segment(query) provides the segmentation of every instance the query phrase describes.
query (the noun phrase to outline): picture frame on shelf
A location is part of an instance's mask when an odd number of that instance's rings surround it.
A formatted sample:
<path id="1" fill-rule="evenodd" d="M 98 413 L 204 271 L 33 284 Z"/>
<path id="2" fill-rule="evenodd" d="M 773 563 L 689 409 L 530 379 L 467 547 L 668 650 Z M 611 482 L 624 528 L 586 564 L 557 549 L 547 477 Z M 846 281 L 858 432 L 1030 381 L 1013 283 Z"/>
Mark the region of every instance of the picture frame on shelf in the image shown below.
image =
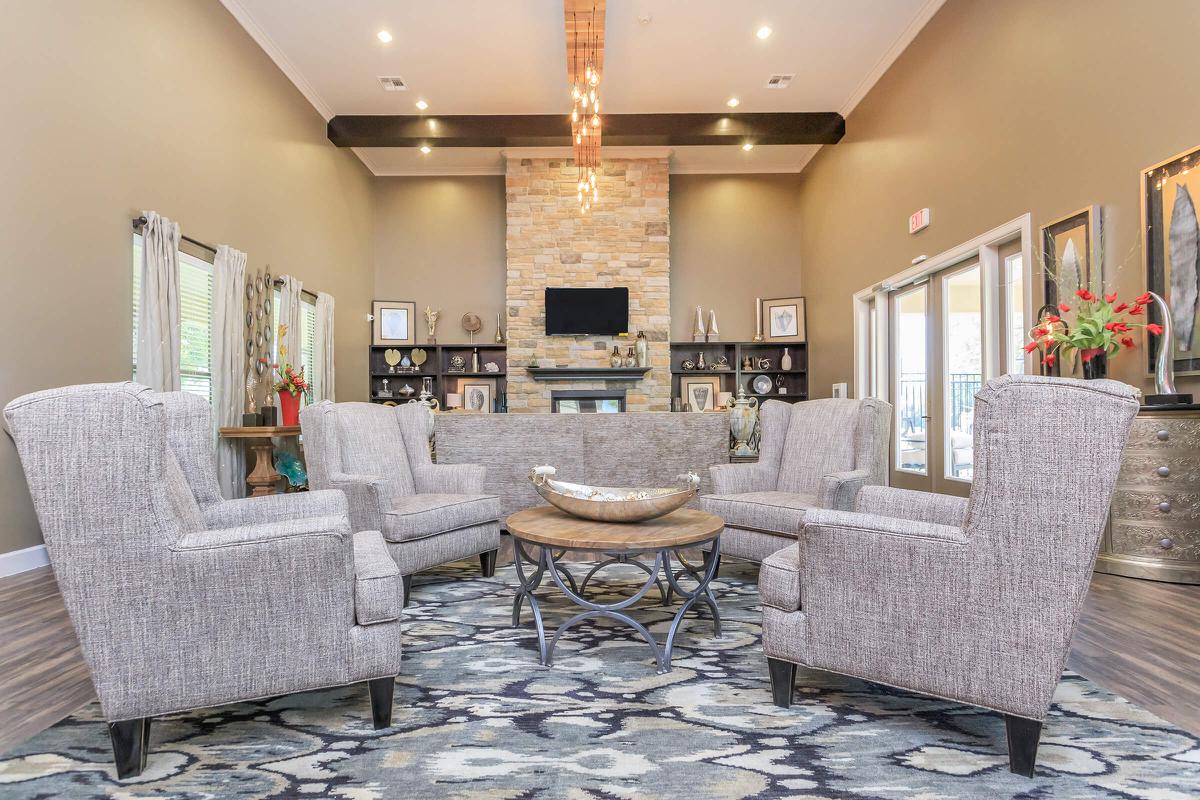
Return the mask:
<path id="1" fill-rule="evenodd" d="M 1200 218 L 1196 207 L 1200 198 L 1200 145 L 1141 171 L 1141 246 L 1148 289 L 1164 298 L 1171 313 L 1174 337 L 1173 367 L 1175 376 L 1200 375 L 1200 316 L 1194 290 L 1189 298 L 1189 286 L 1194 287 L 1200 278 Z M 1161 337 L 1146 336 L 1147 372 L 1154 372 Z M 1163 324 L 1155 304 L 1148 306 L 1148 321 Z"/>
<path id="2" fill-rule="evenodd" d="M 489 381 L 460 381 L 458 394 L 462 397 L 461 405 L 463 411 L 474 413 L 492 413 L 495 393 L 495 385 Z"/>
<path id="3" fill-rule="evenodd" d="M 375 300 L 373 304 L 373 346 L 411 346 L 415 344 L 416 328 L 416 304 L 411 301 L 385 301 Z"/>
<path id="4" fill-rule="evenodd" d="M 1099 205 L 1093 205 L 1078 210 L 1048 223 L 1040 228 L 1045 303 L 1053 305 L 1063 302 L 1073 302 L 1077 289 L 1087 289 L 1098 294 L 1102 291 L 1102 271 L 1100 246 L 1101 236 L 1101 211 Z"/>
<path id="5" fill-rule="evenodd" d="M 762 316 L 764 323 L 763 337 L 765 342 L 781 342 L 802 343 L 806 342 L 806 314 L 804 297 L 762 299 Z"/>
<path id="6" fill-rule="evenodd" d="M 711 411 L 716 408 L 717 398 L 721 390 L 720 377 L 716 375 L 689 375 L 680 378 L 680 393 L 685 399 L 687 410 L 694 412 Z"/>

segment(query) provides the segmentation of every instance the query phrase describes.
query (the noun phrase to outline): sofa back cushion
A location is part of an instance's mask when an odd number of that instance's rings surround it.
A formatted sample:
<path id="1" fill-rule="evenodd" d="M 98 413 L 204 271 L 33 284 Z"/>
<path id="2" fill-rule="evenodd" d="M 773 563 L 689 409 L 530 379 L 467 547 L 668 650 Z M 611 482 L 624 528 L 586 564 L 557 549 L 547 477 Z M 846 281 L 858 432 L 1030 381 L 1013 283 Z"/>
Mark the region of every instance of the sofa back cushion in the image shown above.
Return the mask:
<path id="1" fill-rule="evenodd" d="M 805 495 L 816 495 L 822 475 L 855 469 L 855 440 L 860 401 L 844 399 L 819 399 L 794 404 L 781 456 L 777 490 Z"/>

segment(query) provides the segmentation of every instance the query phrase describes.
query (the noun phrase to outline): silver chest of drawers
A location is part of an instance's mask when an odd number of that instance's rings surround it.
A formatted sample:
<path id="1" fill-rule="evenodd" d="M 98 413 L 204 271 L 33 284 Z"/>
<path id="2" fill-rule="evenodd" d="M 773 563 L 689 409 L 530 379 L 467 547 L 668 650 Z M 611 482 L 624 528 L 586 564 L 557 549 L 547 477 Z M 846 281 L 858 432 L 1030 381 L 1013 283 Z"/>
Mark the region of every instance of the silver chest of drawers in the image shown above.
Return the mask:
<path id="1" fill-rule="evenodd" d="M 1179 583 L 1200 584 L 1200 410 L 1143 410 L 1136 418 L 1125 450 L 1110 513 L 1110 523 L 1102 543 L 1096 566 L 1097 571 L 1134 577 Z"/>

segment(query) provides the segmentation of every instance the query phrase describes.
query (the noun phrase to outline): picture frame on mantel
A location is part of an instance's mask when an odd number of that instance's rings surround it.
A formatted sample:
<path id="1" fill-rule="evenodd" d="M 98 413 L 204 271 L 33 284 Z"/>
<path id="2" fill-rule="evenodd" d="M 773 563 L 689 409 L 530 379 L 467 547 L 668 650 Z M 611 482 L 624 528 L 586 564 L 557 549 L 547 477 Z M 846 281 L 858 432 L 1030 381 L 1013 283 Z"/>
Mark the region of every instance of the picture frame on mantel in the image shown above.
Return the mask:
<path id="1" fill-rule="evenodd" d="M 1141 193 L 1142 251 L 1147 287 L 1165 300 L 1171 313 L 1174 344 L 1172 357 L 1175 376 L 1200 375 L 1200 308 L 1194 288 L 1200 280 L 1200 219 L 1196 207 L 1200 202 L 1200 147 L 1195 147 L 1141 171 Z M 1161 337 L 1146 335 L 1147 372 L 1154 373 Z M 1156 306 L 1152 303 L 1147 309 L 1147 321 L 1163 324 Z"/>
<path id="2" fill-rule="evenodd" d="M 1093 205 L 1078 210 L 1048 223 L 1040 228 L 1045 304 L 1074 303 L 1076 291 L 1082 288 L 1101 295 L 1103 277 L 1101 260 L 1102 220 L 1100 206 Z"/>
<path id="3" fill-rule="evenodd" d="M 765 342 L 796 343 L 806 343 L 806 314 L 804 297 L 790 297 L 788 298 L 774 298 L 762 300 L 763 337 Z"/>
<path id="4" fill-rule="evenodd" d="M 416 330 L 416 303 L 411 301 L 386 301 L 374 300 L 373 305 L 373 346 L 415 346 Z"/>

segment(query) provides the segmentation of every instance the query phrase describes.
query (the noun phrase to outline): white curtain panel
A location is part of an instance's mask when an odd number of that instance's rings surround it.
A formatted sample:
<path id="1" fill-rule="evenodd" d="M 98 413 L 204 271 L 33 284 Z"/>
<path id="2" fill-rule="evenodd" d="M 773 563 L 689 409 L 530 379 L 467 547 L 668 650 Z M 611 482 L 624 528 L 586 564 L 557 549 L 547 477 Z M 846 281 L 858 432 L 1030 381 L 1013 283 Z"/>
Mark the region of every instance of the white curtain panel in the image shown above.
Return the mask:
<path id="1" fill-rule="evenodd" d="M 181 235 L 179 225 L 151 211 L 144 211 L 145 224 L 142 230 L 143 243 L 141 264 L 137 354 L 137 381 L 157 391 L 178 391 L 180 387 L 180 286 L 178 252 Z"/>
<path id="2" fill-rule="evenodd" d="M 213 298 L 211 343 L 212 363 L 212 386 L 214 417 L 217 426 L 239 426 L 245 405 L 245 370 L 244 321 L 246 254 L 226 245 L 218 245 L 213 270 Z M 242 496 L 245 488 L 243 451 L 238 442 L 218 437 L 216 447 L 218 462 L 218 478 L 223 496 L 232 499 Z"/>
<path id="3" fill-rule="evenodd" d="M 282 284 L 280 293 L 279 324 L 286 327 L 286 333 L 279 337 L 279 362 L 281 370 L 285 363 L 290 364 L 295 368 L 302 366 L 302 281 L 288 275 L 281 275 L 280 279 Z M 305 374 L 311 374 L 312 365 L 304 365 L 308 367 Z M 283 353 L 286 346 L 286 355 Z"/>
<path id="4" fill-rule="evenodd" d="M 315 314 L 315 326 L 314 359 L 316 363 L 311 370 L 315 381 L 314 401 L 328 400 L 335 401 L 334 334 L 334 313 L 335 303 L 332 295 L 320 291 L 317 295 Z"/>

